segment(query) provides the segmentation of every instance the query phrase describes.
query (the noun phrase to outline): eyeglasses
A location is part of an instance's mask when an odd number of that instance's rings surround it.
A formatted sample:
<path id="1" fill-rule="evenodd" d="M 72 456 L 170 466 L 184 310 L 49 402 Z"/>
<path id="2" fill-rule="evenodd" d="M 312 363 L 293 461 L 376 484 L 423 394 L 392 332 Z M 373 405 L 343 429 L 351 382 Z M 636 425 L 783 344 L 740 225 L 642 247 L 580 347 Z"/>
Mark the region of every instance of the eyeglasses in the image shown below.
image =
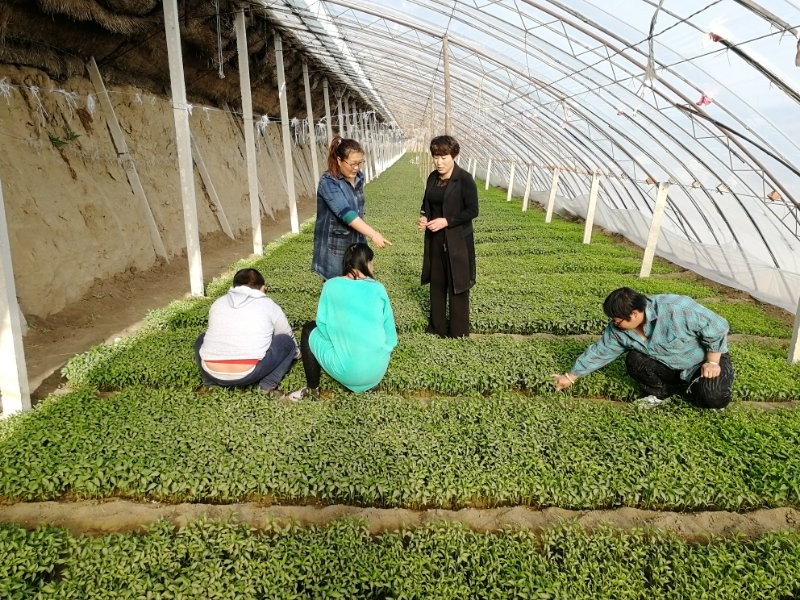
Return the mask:
<path id="1" fill-rule="evenodd" d="M 362 160 L 362 161 L 354 163 L 348 162 L 350 161 L 344 161 L 343 159 L 342 163 L 343 162 L 353 169 L 362 167 L 365 161 Z"/>

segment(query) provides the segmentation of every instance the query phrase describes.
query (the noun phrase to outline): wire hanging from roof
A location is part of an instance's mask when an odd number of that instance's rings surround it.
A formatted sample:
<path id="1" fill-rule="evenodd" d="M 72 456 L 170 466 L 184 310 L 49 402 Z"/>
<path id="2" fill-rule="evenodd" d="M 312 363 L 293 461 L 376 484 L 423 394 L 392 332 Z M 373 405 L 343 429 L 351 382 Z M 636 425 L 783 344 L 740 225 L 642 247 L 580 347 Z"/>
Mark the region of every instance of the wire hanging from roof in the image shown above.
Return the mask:
<path id="1" fill-rule="evenodd" d="M 218 76 L 221 80 L 225 78 L 224 69 L 222 45 L 221 26 L 220 10 L 219 5 L 219 0 L 214 0 L 216 12 L 217 45 L 218 63 Z"/>

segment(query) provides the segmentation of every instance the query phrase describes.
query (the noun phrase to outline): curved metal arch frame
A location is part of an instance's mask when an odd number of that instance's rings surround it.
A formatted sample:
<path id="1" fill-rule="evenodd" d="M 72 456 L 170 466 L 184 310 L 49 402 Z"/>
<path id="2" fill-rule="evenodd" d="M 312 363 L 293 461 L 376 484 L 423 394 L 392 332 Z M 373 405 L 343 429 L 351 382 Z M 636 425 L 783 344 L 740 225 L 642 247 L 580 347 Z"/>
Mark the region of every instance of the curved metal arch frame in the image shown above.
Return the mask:
<path id="1" fill-rule="evenodd" d="M 758 234 L 768 251 L 772 259 L 776 266 L 779 266 L 775 255 L 758 223 L 754 220 L 740 198 L 736 195 L 736 200 L 739 204 L 743 211 L 747 216 L 753 227 Z M 736 233 L 730 223 L 724 215 L 720 209 L 710 196 L 706 190 L 707 195 L 714 205 L 715 209 L 722 218 L 723 222 L 728 228 L 732 236 L 736 239 Z M 713 226 L 711 227 L 703 211 L 696 204 L 692 195 L 687 193 L 687 198 L 694 204 L 698 214 L 705 220 L 709 231 L 711 232 L 714 237 L 716 237 Z M 703 159 L 702 159 L 690 149 L 685 146 L 686 145 L 681 144 L 682 149 L 691 157 L 697 162 L 701 164 L 705 167 L 711 171 L 708 166 Z M 747 182 L 742 178 L 736 175 L 736 173 L 730 170 L 731 176 L 739 180 L 742 185 L 748 188 L 751 192 L 753 196 L 758 197 L 757 192 L 751 188 Z M 656 122 L 648 117 L 645 113 L 642 113 L 657 127 L 664 133 L 668 135 L 674 139 L 674 136 L 666 129 L 662 127 Z M 673 153 L 669 152 L 674 160 L 675 159 L 678 163 L 682 165 L 687 172 L 691 172 L 687 165 L 678 157 Z M 642 132 L 650 137 L 654 142 L 658 143 L 658 140 L 648 131 L 642 128 Z M 664 95 L 659 92 L 662 97 L 671 104 L 671 100 Z M 581 72 L 573 73 L 566 71 L 566 68 L 564 68 L 565 74 L 576 74 L 581 75 Z M 680 128 L 683 129 L 680 125 L 673 120 L 669 119 L 673 123 Z M 560 100 L 556 97 L 553 102 L 563 102 L 563 99 Z M 610 125 L 608 122 L 603 119 L 601 119 L 605 124 Z M 615 98 L 619 98 L 613 92 L 612 94 Z M 564 65 L 559 61 L 555 61 L 559 64 Z M 595 126 L 598 131 L 604 132 Z M 665 144 L 661 144 L 662 147 L 666 148 Z M 629 142 L 633 141 L 629 138 L 627 138 Z M 598 72 L 602 75 L 606 75 L 605 74 Z M 660 161 L 654 160 L 655 163 Z M 591 90 L 591 88 L 587 88 L 587 90 Z M 723 167 L 727 168 L 723 163 Z M 589 66 L 591 69 L 592 67 L 590 64 Z M 697 236 L 696 239 L 700 239 Z M 685 128 L 683 131 L 686 132 Z M 573 110 L 575 110 L 573 105 Z M 689 99 L 683 98 L 687 100 Z M 713 155 L 713 151 L 711 154 Z M 650 157 L 651 159 L 654 157 Z"/>
<path id="2" fill-rule="evenodd" d="M 648 155 L 648 156 L 655 164 L 659 161 L 653 156 L 641 145 L 625 133 L 619 130 L 609 122 L 594 113 L 594 111 L 590 111 L 610 129 L 612 129 L 618 136 L 622 136 L 626 138 L 628 142 L 635 146 L 642 152 Z M 350 40 L 351 43 L 359 44 L 368 47 L 372 50 L 385 50 L 385 48 L 368 44 L 362 40 L 354 41 Z M 699 215 L 704 219 L 705 219 L 709 230 L 714 236 L 714 228 L 710 226 L 702 210 L 697 206 L 695 206 Z M 605 133 L 602 128 L 593 123 L 593 120 L 586 117 L 586 115 L 582 115 L 585 121 L 592 124 L 596 131 L 603 133 Z M 606 158 L 609 162 L 613 162 L 619 166 L 614 157 L 608 155 L 605 151 L 601 149 Z M 634 160 L 622 145 L 616 144 L 617 147 L 628 156 L 630 160 Z M 678 157 L 671 153 L 673 158 L 679 163 L 683 164 L 684 168 L 689 172 L 691 171 Z M 703 160 L 699 157 L 690 152 L 688 153 L 692 156 L 701 164 L 704 164 L 710 171 L 711 169 L 705 165 Z M 653 121 L 653 125 L 666 134 L 671 135 L 668 131 Z M 689 221 L 683 215 L 679 215 L 679 219 L 689 224 Z M 609 136 L 605 136 L 609 143 L 613 143 L 613 140 Z M 645 173 L 647 173 L 647 169 L 641 163 L 640 166 Z M 695 239 L 699 239 L 699 237 L 695 231 L 694 234 Z M 687 195 L 688 198 L 693 201 L 692 195 Z M 719 213 L 719 209 L 715 204 L 715 208 Z M 729 222 L 725 221 L 726 225 L 730 226 Z M 735 232 L 731 231 L 731 234 L 735 236 Z M 498 81 L 496 83 L 500 84 L 502 82 Z M 591 139 L 588 135 L 586 139 Z M 609 193 L 608 197 L 613 197 Z M 682 230 L 685 226 L 685 225 L 681 226 Z M 753 223 L 756 228 L 757 224 Z M 574 106 L 572 110 L 576 110 Z M 645 129 L 644 133 L 648 133 Z M 553 95 L 551 91 L 550 95 Z"/>
<path id="3" fill-rule="evenodd" d="M 478 56 L 483 60 L 490 61 L 501 69 L 509 70 L 510 65 L 499 60 L 495 57 L 482 52 L 481 50 L 474 48 L 465 48 L 466 52 L 474 54 Z M 421 31 L 424 33 L 433 37 L 437 37 L 441 38 L 441 36 L 424 28 L 419 27 L 417 23 L 411 24 L 407 18 L 403 20 L 395 20 L 396 23 L 410 29 L 410 30 Z M 348 9 L 365 13 L 369 15 L 369 11 L 364 11 L 362 6 L 354 6 L 354 2 L 347 3 L 334 1 L 329 3 L 345 6 Z M 698 163 L 703 165 L 707 169 L 711 170 L 699 155 L 690 150 L 687 154 L 691 157 Z M 598 39 L 598 36 L 586 31 L 582 31 L 585 35 L 589 35 L 593 39 L 597 40 L 601 44 L 607 48 L 609 45 L 606 40 Z M 595 122 L 592 126 L 599 132 L 604 133 L 611 143 L 615 142 L 608 136 L 606 131 Z M 630 63 L 642 69 L 642 65 L 635 60 L 623 53 L 624 58 Z M 706 152 L 713 156 L 718 156 L 709 147 L 704 144 L 700 144 Z M 750 164 L 753 164 L 754 157 L 746 151 L 743 147 L 741 150 L 745 156 L 750 159 Z M 685 101 L 690 102 L 688 98 L 680 95 L 679 91 L 672 87 L 671 92 L 675 93 Z M 542 11 L 542 7 L 538 3 L 530 2 L 525 2 L 528 4 Z M 763 165 L 758 165 L 761 169 L 753 169 L 754 172 L 758 172 L 759 170 L 763 173 L 769 174 L 763 167 Z M 372 12 L 372 16 L 376 18 L 384 18 L 386 16 Z M 680 72 L 675 71 L 671 71 L 672 75 L 678 78 L 681 78 Z M 560 63 L 567 72 L 571 72 L 568 68 L 568 64 L 562 62 Z M 683 132 L 688 135 L 688 131 L 670 119 L 674 124 L 678 125 Z M 732 234 L 735 235 L 735 233 L 728 222 L 728 227 Z M 625 169 L 618 163 L 615 163 L 624 173 Z M 685 164 L 683 166 L 687 172 L 692 172 Z M 525 78 L 525 74 L 517 72 L 518 76 Z M 744 214 L 748 214 L 747 208 L 743 206 Z M 562 7 L 564 6 L 559 3 L 554 2 L 553 5 L 558 5 Z M 593 25 L 600 30 L 603 30 L 596 24 Z M 742 161 L 746 163 L 749 162 L 742 157 Z M 736 139 L 731 142 L 736 146 Z M 745 181 L 742 180 L 743 185 L 748 185 Z M 717 136 L 712 136 L 716 139 L 722 139 Z M 754 197 L 759 195 L 753 191 Z M 574 27 L 574 23 L 569 23 L 570 26 Z M 617 65 L 618 69 L 622 67 L 622 65 Z M 741 203 L 741 201 L 737 196 L 737 201 Z M 607 30 L 602 32 L 608 35 Z M 691 194 L 686 195 L 691 199 Z M 554 146 L 558 147 L 557 141 Z M 657 164 L 660 161 L 654 160 Z M 575 60 L 580 60 L 574 56 Z M 551 132 L 554 136 L 556 132 Z M 757 223 L 753 225 L 757 228 Z M 713 232 L 713 227 L 709 229 Z M 658 143 L 658 140 L 653 140 L 657 143 Z M 558 101 L 557 97 L 554 102 Z M 587 91 L 591 91 L 590 87 Z M 665 99 L 669 100 L 665 95 Z M 588 118 L 586 122 L 590 122 Z M 607 126 L 609 124 L 604 121 Z M 687 151 L 684 146 L 684 151 Z M 584 147 L 584 153 L 586 150 Z M 645 131 L 644 133 L 649 133 Z M 616 95 L 612 94 L 616 97 Z"/>
<path id="4" fill-rule="evenodd" d="M 756 231 L 761 238 L 774 262 L 778 266 L 775 254 L 769 246 L 767 239 L 757 222 L 750 216 L 749 212 L 740 198 L 736 194 L 736 200 L 750 221 Z M 710 194 L 706 190 L 706 194 L 712 202 L 717 212 L 721 217 L 734 239 L 736 239 L 736 233 L 731 225 Z M 684 144 L 681 144 L 681 148 L 691 157 L 697 162 L 701 164 L 711 172 L 713 172 L 702 158 Z M 698 205 L 694 201 L 692 194 L 687 194 L 687 196 L 694 205 L 697 212 L 705 221 L 708 229 L 716 239 L 713 226 L 711 227 L 704 213 Z M 732 177 L 737 179 L 741 184 L 750 190 L 753 196 L 758 197 L 757 192 L 750 187 L 748 183 L 734 172 L 729 170 Z M 645 113 L 641 113 L 663 133 L 674 139 L 676 138 L 670 131 L 662 127 Z M 685 162 L 680 159 L 675 153 L 669 151 L 665 144 L 659 144 L 666 149 L 673 159 L 677 161 L 688 172 L 692 171 Z M 558 70 L 562 70 L 565 76 L 570 75 L 584 76 L 580 71 L 574 73 L 566 69 L 565 63 L 555 60 L 556 64 L 565 66 L 563 70 L 558 67 L 552 66 Z M 642 129 L 643 133 L 651 138 L 656 144 L 660 141 L 654 137 L 649 131 Z M 659 92 L 663 99 L 671 104 L 671 100 L 666 95 Z M 687 133 L 685 129 L 672 119 L 667 119 Z M 554 98 L 553 102 L 563 102 L 563 99 Z M 611 91 L 611 95 L 622 100 L 622 99 Z M 595 71 L 603 77 L 607 76 L 599 71 Z M 544 43 L 550 45 L 546 40 L 540 40 Z M 591 92 L 591 88 L 587 86 L 587 92 Z M 611 124 L 607 121 L 600 119 L 608 125 Z M 593 65 L 587 65 L 589 68 L 594 69 Z M 548 29 L 553 29 L 544 24 L 543 27 L 548 27 Z M 624 65 L 617 65 L 621 68 L 624 68 Z M 723 167 L 728 168 L 721 161 Z M 559 31 L 554 32 L 561 35 Z M 627 141 L 631 142 L 630 137 Z M 579 59 L 573 56 L 575 60 Z M 654 159 L 654 162 L 660 162 Z M 616 133 L 620 134 L 617 129 Z M 552 58 L 552 55 L 548 55 Z M 673 179 L 676 179 L 673 175 Z M 528 4 L 533 4 L 529 2 Z"/>
<path id="5" fill-rule="evenodd" d="M 739 148 L 748 158 L 752 164 L 757 165 L 762 172 L 769 176 L 775 186 L 783 191 L 795 207 L 800 208 L 800 204 L 794 199 L 792 195 L 782 184 L 779 179 L 772 176 L 769 170 L 756 158 L 750 154 L 748 150 L 739 143 L 738 139 L 732 136 L 730 132 L 723 128 L 716 127 L 722 134 L 726 138 Z M 570 26 L 601 43 L 614 49 L 615 53 L 620 56 L 624 56 L 630 63 L 637 66 L 644 72 L 646 68 L 645 65 L 628 56 L 625 52 L 618 48 L 611 46 L 596 34 L 573 22 L 569 22 Z M 693 105 L 692 100 L 665 80 L 659 78 L 659 82 L 689 105 Z M 563 18 L 533 0 L 521 0 L 521 1 L 563 21 Z M 622 39 L 611 31 L 595 22 L 591 25 L 605 35 L 618 41 L 624 43 Z M 679 72 L 670 69 L 664 65 L 660 66 L 697 91 L 701 90 L 683 78 Z M 563 11 L 580 18 L 575 12 L 556 0 L 549 0 L 551 4 L 557 6 Z M 698 107 L 694 108 L 700 115 L 706 112 Z"/>

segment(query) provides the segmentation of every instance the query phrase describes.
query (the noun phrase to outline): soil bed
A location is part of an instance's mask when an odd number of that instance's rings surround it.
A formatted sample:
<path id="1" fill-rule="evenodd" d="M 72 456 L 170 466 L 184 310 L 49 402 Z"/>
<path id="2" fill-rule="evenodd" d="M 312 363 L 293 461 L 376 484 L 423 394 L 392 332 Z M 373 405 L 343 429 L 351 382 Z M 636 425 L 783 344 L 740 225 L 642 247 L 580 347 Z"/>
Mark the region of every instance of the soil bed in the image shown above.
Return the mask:
<path id="1" fill-rule="evenodd" d="M 343 517 L 353 517 L 365 520 L 372 534 L 395 531 L 402 527 L 415 527 L 442 520 L 458 521 L 479 532 L 495 531 L 510 526 L 538 531 L 559 526 L 566 520 L 575 520 L 589 531 L 606 522 L 625 530 L 650 527 L 674 532 L 683 540 L 702 543 L 712 536 L 729 538 L 739 534 L 752 539 L 773 531 L 800 531 L 800 511 L 790 507 L 759 510 L 747 513 L 720 511 L 684 513 L 623 508 L 611 510 L 588 510 L 582 511 L 553 508 L 538 510 L 520 506 L 493 509 L 425 510 L 363 508 L 345 505 L 317 506 L 266 506 L 254 503 L 245 503 L 225 505 L 140 503 L 115 499 L 106 501 L 42 502 L 19 503 L 0 507 L 0 522 L 17 524 L 32 529 L 43 523 L 66 528 L 74 535 L 100 535 L 131 532 L 164 518 L 179 526 L 202 517 L 218 520 L 233 519 L 258 529 L 273 521 L 283 524 L 322 525 Z"/>

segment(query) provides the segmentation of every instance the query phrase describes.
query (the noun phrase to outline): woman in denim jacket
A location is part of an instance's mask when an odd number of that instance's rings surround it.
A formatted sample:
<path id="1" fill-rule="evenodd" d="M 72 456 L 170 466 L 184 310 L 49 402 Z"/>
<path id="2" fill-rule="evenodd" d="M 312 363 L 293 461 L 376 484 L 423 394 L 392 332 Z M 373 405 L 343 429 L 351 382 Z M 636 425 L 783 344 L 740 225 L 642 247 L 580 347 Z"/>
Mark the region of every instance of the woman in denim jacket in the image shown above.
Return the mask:
<path id="1" fill-rule="evenodd" d="M 364 151 L 357 141 L 336 136 L 331 143 L 327 161 L 327 171 L 321 176 L 317 191 L 317 205 L 312 266 L 312 270 L 327 280 L 341 275 L 345 250 L 353 243 L 365 243 L 368 237 L 379 249 L 392 244 L 364 220 L 364 176 L 361 170 L 364 160 Z"/>

